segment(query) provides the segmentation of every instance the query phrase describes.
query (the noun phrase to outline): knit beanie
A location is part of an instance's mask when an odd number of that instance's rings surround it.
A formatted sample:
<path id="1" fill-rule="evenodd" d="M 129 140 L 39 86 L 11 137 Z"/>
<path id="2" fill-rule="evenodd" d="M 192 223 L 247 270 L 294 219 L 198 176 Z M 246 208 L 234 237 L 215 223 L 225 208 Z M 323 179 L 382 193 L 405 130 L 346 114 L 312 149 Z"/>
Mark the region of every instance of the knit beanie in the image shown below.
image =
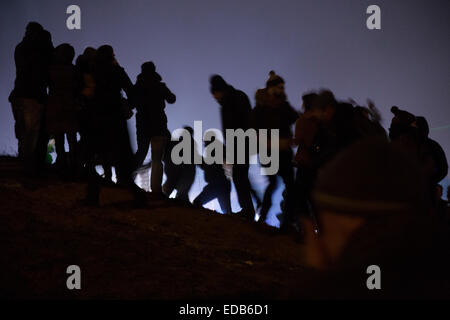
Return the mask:
<path id="1" fill-rule="evenodd" d="M 268 88 L 271 87 L 276 86 L 279 84 L 284 83 L 284 82 L 283 78 L 276 74 L 273 70 L 269 72 L 269 77 L 266 83 L 266 87 Z"/>
<path id="2" fill-rule="evenodd" d="M 413 123 L 416 121 L 416 117 L 412 114 L 406 111 L 400 109 L 396 106 L 391 107 L 391 111 L 394 115 L 393 119 L 391 120 L 391 124 L 389 130 L 389 138 L 394 139 L 400 135 L 411 131 Z"/>

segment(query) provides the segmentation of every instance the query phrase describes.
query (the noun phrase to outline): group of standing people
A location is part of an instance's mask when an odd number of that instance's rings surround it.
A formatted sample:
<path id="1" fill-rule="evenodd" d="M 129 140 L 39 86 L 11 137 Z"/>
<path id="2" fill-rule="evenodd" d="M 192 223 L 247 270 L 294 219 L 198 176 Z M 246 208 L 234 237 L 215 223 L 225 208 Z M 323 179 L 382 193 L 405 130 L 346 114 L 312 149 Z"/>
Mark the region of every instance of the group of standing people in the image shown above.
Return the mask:
<path id="1" fill-rule="evenodd" d="M 16 77 L 14 88 L 9 97 L 12 106 L 15 123 L 15 131 L 19 144 L 18 153 L 29 175 L 39 175 L 43 172 L 49 137 L 54 136 L 57 156 L 55 166 L 59 172 L 70 172 L 70 176 L 85 176 L 88 181 L 86 204 L 95 205 L 99 203 L 100 186 L 104 182 L 96 171 L 96 166 L 102 164 L 106 180 L 110 180 L 112 167 L 116 169 L 117 183 L 131 191 L 138 205 L 145 205 L 146 199 L 145 192 L 134 183 L 133 172 L 142 164 L 150 143 L 152 144 L 153 168 L 152 187 L 155 193 L 161 192 L 162 173 L 162 160 L 166 141 L 170 135 L 167 128 L 167 119 L 164 113 L 165 100 L 170 103 L 175 102 L 175 96 L 169 91 L 156 71 L 153 62 L 143 63 L 141 72 L 134 86 L 127 74 L 117 61 L 112 46 L 103 45 L 96 49 L 89 47 L 73 62 L 75 55 L 74 49 L 70 44 L 64 43 L 55 48 L 52 43 L 51 36 L 39 23 L 31 22 L 27 25 L 25 36 L 15 49 Z M 131 147 L 127 124 L 127 120 L 133 115 L 132 108 L 137 108 L 138 153 L 134 155 Z M 65 135 L 69 146 L 69 152 L 65 153 Z"/>
<path id="2" fill-rule="evenodd" d="M 175 104 L 176 97 L 162 80 L 153 62 L 143 63 L 135 85 L 116 60 L 112 46 L 103 45 L 96 49 L 89 47 L 73 62 L 75 52 L 73 47 L 66 43 L 53 47 L 50 33 L 34 21 L 27 25 L 24 39 L 15 48 L 16 80 L 10 99 L 15 121 L 15 131 L 19 146 L 19 156 L 29 174 L 40 173 L 44 165 L 49 137 L 55 137 L 57 158 L 56 166 L 60 172 L 69 172 L 73 175 L 86 175 L 88 183 L 86 203 L 98 206 L 100 187 L 104 181 L 97 173 L 95 168 L 99 163 L 103 166 L 106 180 L 111 180 L 111 167 L 116 169 L 117 183 L 131 191 L 138 205 L 145 205 L 147 196 L 134 182 L 134 174 L 142 165 L 151 147 L 151 190 L 154 197 L 164 199 L 177 189 L 177 198 L 187 202 L 189 190 L 195 178 L 195 163 L 175 165 L 170 156 L 174 144 L 167 126 L 168 121 L 165 111 L 166 103 Z M 237 163 L 237 149 L 231 172 L 231 179 L 235 186 L 241 210 L 238 215 L 253 221 L 257 212 L 252 199 L 256 201 L 260 222 L 265 222 L 272 203 L 272 197 L 277 185 L 278 176 L 282 178 L 285 189 L 283 193 L 281 228 L 300 230 L 299 215 L 306 215 L 318 222 L 311 196 L 318 171 L 339 153 L 358 140 L 369 137 L 377 137 L 406 152 L 420 164 L 432 204 L 437 185 L 447 174 L 448 168 L 445 154 L 439 144 L 428 137 L 429 129 L 425 118 L 416 116 L 392 106 L 394 116 L 388 134 L 381 125 L 379 113 L 370 100 L 367 107 L 358 105 L 353 101 L 337 101 L 331 91 L 308 92 L 302 96 L 302 113 L 295 110 L 287 100 L 283 78 L 271 71 L 265 87 L 255 92 L 256 106 L 252 107 L 247 95 L 226 82 L 219 74 L 210 77 L 210 92 L 221 107 L 222 130 L 275 129 L 279 131 L 279 169 L 277 174 L 268 176 L 268 184 L 262 200 L 257 196 L 249 180 L 249 147 L 247 143 L 245 163 Z M 207 185 L 193 201 L 194 205 L 201 206 L 217 198 L 224 214 L 232 212 L 230 200 L 231 182 L 222 166 L 203 161 L 202 167 Z M 126 121 L 133 115 L 132 109 L 136 109 L 137 152 L 133 155 Z M 65 135 L 69 146 L 69 153 L 65 152 Z M 191 128 L 186 128 L 191 134 L 191 144 L 195 146 Z M 168 179 L 162 184 L 164 171 Z M 191 157 L 198 151 L 193 147 Z"/>

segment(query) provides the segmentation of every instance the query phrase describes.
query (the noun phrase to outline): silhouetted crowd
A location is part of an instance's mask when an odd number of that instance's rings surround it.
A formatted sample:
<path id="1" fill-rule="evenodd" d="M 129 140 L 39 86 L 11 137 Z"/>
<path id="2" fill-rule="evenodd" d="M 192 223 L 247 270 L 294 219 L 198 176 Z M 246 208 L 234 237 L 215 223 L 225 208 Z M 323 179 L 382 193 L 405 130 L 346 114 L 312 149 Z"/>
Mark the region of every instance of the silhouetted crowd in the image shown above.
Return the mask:
<path id="1" fill-rule="evenodd" d="M 426 119 L 394 106 L 390 109 L 393 115 L 388 133 L 380 124 L 381 116 L 370 99 L 365 107 L 353 101 L 338 101 L 329 89 L 306 93 L 302 97 L 302 113 L 295 110 L 287 100 L 283 78 L 271 71 L 264 87 L 255 92 L 256 106 L 252 107 L 247 95 L 229 84 L 218 74 L 210 78 L 210 92 L 220 106 L 223 133 L 228 129 L 254 129 L 279 130 L 279 169 L 276 174 L 267 176 L 268 184 L 261 200 L 249 181 L 250 149 L 248 139 L 245 145 L 245 162 L 237 163 L 237 144 L 235 140 L 234 164 L 218 164 L 210 162 L 206 154 L 200 167 L 204 171 L 205 187 L 191 204 L 188 196 L 196 175 L 195 158 L 200 157 L 191 127 L 184 127 L 190 134 L 191 154 L 182 156 L 191 163 L 175 164 L 170 154 L 178 142 L 172 140 L 165 111 L 166 103 L 175 104 L 176 96 L 163 81 L 153 62 L 144 62 L 134 85 L 116 59 L 112 46 L 87 47 L 74 63 L 75 51 L 71 44 L 63 43 L 54 48 L 49 32 L 36 22 L 29 22 L 24 37 L 15 50 L 16 77 L 14 88 L 9 98 L 15 121 L 15 134 L 18 140 L 18 155 L 29 177 L 41 177 L 49 171 L 50 165 L 46 159 L 49 139 L 54 137 L 57 157 L 51 168 L 65 179 L 83 179 L 88 182 L 84 204 L 98 206 L 101 185 L 113 185 L 128 189 L 134 197 L 136 206 L 145 207 L 148 201 L 166 201 L 174 190 L 180 203 L 200 207 L 217 198 L 223 213 L 235 215 L 265 224 L 279 176 L 285 184 L 281 203 L 280 230 L 293 233 L 310 244 L 305 256 L 318 268 L 330 268 L 338 276 L 328 273 L 330 294 L 335 287 L 352 286 L 350 279 L 355 279 L 354 290 L 360 290 L 360 266 L 376 263 L 392 267 L 386 277 L 397 283 L 404 296 L 421 289 L 417 278 L 423 273 L 436 275 L 431 283 L 426 276 L 422 285 L 436 287 L 448 285 L 439 276 L 439 269 L 449 265 L 436 257 L 443 258 L 440 245 L 448 240 L 450 222 L 449 203 L 442 199 L 443 188 L 438 184 L 448 173 L 447 159 L 441 146 L 429 137 L 429 127 Z M 151 194 L 135 185 L 135 178 L 141 169 L 151 167 Z M 127 123 L 136 109 L 137 153 L 132 152 Z M 230 198 L 232 182 L 235 187 L 241 211 L 233 213 Z M 447 226 L 447 235 L 443 238 L 436 226 Z M 150 147 L 151 163 L 143 165 Z M 117 183 L 112 182 L 112 167 L 116 171 Z M 100 165 L 104 168 L 102 177 L 95 168 Z M 268 132 L 266 146 L 272 146 Z M 223 149 L 231 141 L 224 140 Z M 67 137 L 68 153 L 64 146 Z M 415 276 L 415 282 L 407 282 Z"/>
<path id="2" fill-rule="evenodd" d="M 24 37 L 15 50 L 16 78 L 14 88 L 9 98 L 15 121 L 15 133 L 18 140 L 18 154 L 30 176 L 43 175 L 47 166 L 46 159 L 49 138 L 54 137 L 57 157 L 53 168 L 65 178 L 85 178 L 88 183 L 85 205 L 98 205 L 101 185 L 115 184 L 130 190 L 139 206 L 145 206 L 148 200 L 147 193 L 134 183 L 138 171 L 151 166 L 151 196 L 160 200 L 167 199 L 176 189 L 176 199 L 189 204 L 188 194 L 195 179 L 196 169 L 194 159 L 198 153 L 191 127 L 185 127 L 191 134 L 191 164 L 174 164 L 170 152 L 177 142 L 171 140 L 165 108 L 167 103 L 174 104 L 177 98 L 162 80 L 153 62 L 144 62 L 134 85 L 116 59 L 112 46 L 103 45 L 98 48 L 87 47 L 74 63 L 75 51 L 71 44 L 63 43 L 54 48 L 49 32 L 36 22 L 29 22 Z M 210 77 L 210 91 L 220 106 L 223 133 L 228 129 L 277 129 L 279 133 L 279 169 L 276 175 L 268 175 L 268 185 L 261 200 L 251 184 L 249 178 L 249 148 L 247 140 L 245 162 L 237 165 L 237 151 L 233 165 L 210 164 L 207 158 L 200 167 L 204 172 L 206 185 L 192 203 L 199 207 L 217 198 L 223 213 L 232 213 L 230 198 L 232 181 L 235 186 L 241 211 L 234 213 L 253 222 L 259 216 L 259 223 L 265 223 L 279 176 L 285 185 L 281 204 L 282 213 L 279 217 L 281 229 L 301 232 L 300 217 L 311 217 L 316 234 L 320 229 L 318 214 L 321 202 L 343 202 L 356 198 L 355 190 L 347 190 L 345 197 L 332 196 L 327 193 L 315 194 L 319 172 L 358 141 L 374 139 L 402 152 L 410 162 L 415 163 L 419 175 L 424 184 L 422 210 L 448 220 L 448 205 L 441 197 L 443 190 L 438 183 L 447 175 L 448 167 L 445 153 L 437 142 L 429 138 L 429 128 L 425 117 L 416 116 L 395 106 L 390 109 L 394 115 L 388 133 L 380 125 L 381 118 L 374 104 L 370 100 L 367 107 L 358 105 L 353 101 L 338 101 L 328 89 L 302 95 L 302 113 L 295 110 L 287 100 L 283 78 L 271 71 L 264 87 L 255 92 L 256 106 L 252 107 L 247 95 L 226 82 L 219 74 Z M 137 153 L 133 154 L 126 122 L 133 116 L 134 108 L 136 119 Z M 361 201 L 362 207 L 385 210 L 380 199 L 379 204 Z M 151 163 L 142 167 L 150 147 Z M 380 187 L 373 184 L 372 196 L 377 197 Z M 103 168 L 103 176 L 98 175 L 96 168 L 100 164 Z M 112 167 L 117 175 L 117 184 L 112 181 Z M 362 164 L 366 159 L 364 154 L 360 154 Z M 163 186 L 163 173 L 168 177 Z M 370 179 L 360 184 L 370 185 Z M 64 149 L 67 138 L 68 152 Z"/>

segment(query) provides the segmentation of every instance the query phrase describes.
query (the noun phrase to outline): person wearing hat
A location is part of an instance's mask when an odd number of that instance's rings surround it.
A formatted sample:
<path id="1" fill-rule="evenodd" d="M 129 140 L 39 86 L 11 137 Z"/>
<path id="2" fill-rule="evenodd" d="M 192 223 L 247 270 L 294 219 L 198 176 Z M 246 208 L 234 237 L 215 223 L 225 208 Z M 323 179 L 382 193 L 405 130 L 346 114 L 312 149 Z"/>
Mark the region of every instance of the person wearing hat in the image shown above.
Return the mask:
<path id="1" fill-rule="evenodd" d="M 242 91 L 236 89 L 230 85 L 219 75 L 213 75 L 210 79 L 210 90 L 215 100 L 219 103 L 220 107 L 222 123 L 222 130 L 226 138 L 226 130 L 230 129 L 234 130 L 241 129 L 245 131 L 250 128 L 250 118 L 251 106 L 247 95 Z M 234 156 L 234 160 L 232 168 L 232 177 L 235 185 L 239 203 L 242 209 L 238 214 L 249 220 L 253 220 L 255 214 L 251 194 L 251 185 L 248 177 L 249 165 L 249 147 L 246 141 L 245 152 L 245 163 L 241 164 L 237 164 L 237 145 L 235 142 Z M 225 137 L 225 144 L 228 143 Z"/>
<path id="2" fill-rule="evenodd" d="M 404 110 L 398 109 L 400 108 L 396 106 L 392 106 L 391 111 L 394 115 L 393 119 L 391 120 L 391 124 L 389 130 L 389 139 L 394 140 L 402 136 L 402 135 L 411 134 L 415 135 L 417 126 L 416 125 L 416 117 L 412 114 Z"/>
<path id="3" fill-rule="evenodd" d="M 301 223 L 310 227 L 305 228 L 305 257 L 307 265 L 319 271 L 319 275 L 311 279 L 299 289 L 300 294 L 309 297 L 336 298 L 407 298 L 448 297 L 450 285 L 447 275 L 449 263 L 447 243 L 443 243 L 441 229 L 427 213 L 428 203 L 424 195 L 425 184 L 417 162 L 385 140 L 377 137 L 360 140 L 336 156 L 320 170 L 313 193 L 314 206 L 319 213 L 321 232 L 319 238 L 314 234 L 311 226 L 312 222 L 305 218 Z M 378 266 L 381 273 L 381 290 L 370 290 L 370 266 Z"/>
<path id="4" fill-rule="evenodd" d="M 266 189 L 264 195 L 260 212 L 260 222 L 264 223 L 272 204 L 271 198 L 276 188 L 278 175 L 282 178 L 285 185 L 283 218 L 280 222 L 280 227 L 282 230 L 290 225 L 295 224 L 295 220 L 293 216 L 293 197 L 292 193 L 294 189 L 294 173 L 292 164 L 293 154 L 291 147 L 293 135 L 291 128 L 299 116 L 297 111 L 292 108 L 288 101 L 284 88 L 284 79 L 278 75 L 274 71 L 270 71 L 268 80 L 266 82 L 266 87 L 257 91 L 255 97 L 256 105 L 252 112 L 252 126 L 256 129 L 262 129 L 271 130 L 275 129 L 279 131 L 279 157 L 280 165 L 277 174 L 268 176 L 269 184 Z M 267 145 L 272 145 L 268 140 Z M 271 136 L 269 132 L 267 136 Z"/>
<path id="5" fill-rule="evenodd" d="M 165 112 L 166 102 L 172 104 L 176 102 L 176 97 L 168 88 L 156 70 L 154 63 L 150 61 L 142 64 L 141 68 L 141 72 L 138 76 L 134 87 L 135 91 L 136 112 L 136 130 L 138 147 L 135 156 L 135 170 L 141 166 L 147 155 L 151 143 L 152 162 L 151 179 L 151 191 L 156 195 L 162 196 L 163 165 L 162 161 L 167 140 L 170 139 L 170 133 L 167 126 L 167 117 Z"/>

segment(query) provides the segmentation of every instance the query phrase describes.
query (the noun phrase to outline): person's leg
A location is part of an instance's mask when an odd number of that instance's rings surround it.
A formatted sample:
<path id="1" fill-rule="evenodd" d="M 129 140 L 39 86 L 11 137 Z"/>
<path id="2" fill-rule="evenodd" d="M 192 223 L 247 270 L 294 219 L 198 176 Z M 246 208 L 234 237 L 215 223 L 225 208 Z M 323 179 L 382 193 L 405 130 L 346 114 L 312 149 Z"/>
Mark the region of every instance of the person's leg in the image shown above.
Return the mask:
<path id="1" fill-rule="evenodd" d="M 14 128 L 15 132 L 16 139 L 18 140 L 18 158 L 21 159 L 23 158 L 23 141 L 24 125 L 24 121 L 23 112 L 21 108 L 21 104 L 20 103 L 22 99 L 18 99 L 16 98 L 11 101 L 11 106 L 15 122 Z"/>
<path id="2" fill-rule="evenodd" d="M 168 175 L 166 180 L 163 186 L 162 187 L 162 191 L 165 196 L 170 197 L 170 196 L 175 189 L 177 181 L 176 177 L 171 175 Z"/>
<path id="3" fill-rule="evenodd" d="M 143 122 L 137 118 L 136 117 L 137 126 L 136 130 L 137 140 L 137 149 L 136 153 L 134 157 L 134 169 L 136 169 L 140 167 L 143 163 L 147 155 L 149 149 L 150 143 L 150 137 L 145 128 L 143 124 L 138 124 L 138 122 Z"/>
<path id="4" fill-rule="evenodd" d="M 73 174 L 77 174 L 78 170 L 77 147 L 77 139 L 76 132 L 71 132 L 66 134 L 69 147 L 69 163 L 71 170 Z"/>
<path id="5" fill-rule="evenodd" d="M 239 202 L 242 209 L 249 217 L 253 218 L 255 211 L 254 209 L 250 191 L 250 182 L 248 176 L 249 164 L 234 164 L 232 170 L 233 182 L 234 182 L 238 197 Z"/>
<path id="6" fill-rule="evenodd" d="M 298 219 L 296 219 L 295 214 L 295 204 L 293 196 L 294 188 L 295 184 L 294 183 L 294 175 L 293 168 L 290 161 L 286 161 L 282 164 L 280 164 L 280 175 L 282 178 L 285 185 L 284 200 L 284 209 L 283 211 L 284 217 L 283 221 L 290 223 L 296 223 Z"/>
<path id="7" fill-rule="evenodd" d="M 104 171 L 104 178 L 106 182 L 113 182 L 112 177 L 112 162 L 111 155 L 109 155 L 105 154 L 103 158 L 101 159 L 103 171 Z M 116 178 L 117 180 L 117 175 Z"/>
<path id="8" fill-rule="evenodd" d="M 260 208 L 262 204 L 262 201 L 259 196 L 255 189 L 254 190 L 252 186 L 251 185 L 250 183 L 250 189 L 251 187 L 250 191 L 252 196 L 255 200 L 256 202 L 257 208 Z"/>
<path id="9" fill-rule="evenodd" d="M 261 207 L 259 221 L 261 222 L 265 222 L 268 213 L 272 205 L 272 196 L 277 186 L 277 175 L 269 175 L 268 177 L 269 183 L 265 190 Z"/>
<path id="10" fill-rule="evenodd" d="M 121 118 L 113 120 L 113 125 L 110 129 L 111 137 L 113 138 L 112 142 L 113 158 L 116 165 L 116 175 L 121 184 L 127 187 L 132 193 L 136 203 L 139 205 L 144 204 L 146 200 L 145 191 L 140 188 L 134 183 L 134 179 L 132 174 L 133 170 L 133 154 L 130 142 L 129 134 L 126 120 Z"/>
<path id="11" fill-rule="evenodd" d="M 189 192 L 193 183 L 195 179 L 195 165 L 185 165 L 187 166 L 183 166 L 180 178 L 177 183 L 176 187 L 177 191 L 176 199 L 178 199 L 184 201 L 189 202 Z"/>
<path id="12" fill-rule="evenodd" d="M 88 183 L 86 193 L 85 201 L 87 205 L 99 205 L 100 185 L 100 178 L 96 171 L 95 166 L 96 166 L 95 159 L 96 154 L 98 154 L 98 150 L 96 150 L 98 140 L 95 138 L 97 138 L 91 130 L 86 136 L 86 171 Z M 105 156 L 102 153 L 101 156 Z"/>
<path id="13" fill-rule="evenodd" d="M 23 122 L 24 126 L 23 139 L 23 149 L 25 166 L 26 170 L 30 173 L 36 173 L 37 165 L 37 150 L 38 140 L 40 135 L 43 111 L 43 106 L 35 100 L 31 99 L 21 99 L 21 107 L 23 114 Z"/>
<path id="14" fill-rule="evenodd" d="M 194 199 L 193 204 L 195 205 L 202 206 L 215 198 L 216 198 L 216 194 L 214 190 L 214 186 L 210 184 L 207 184 L 203 189 L 199 195 Z"/>
<path id="15" fill-rule="evenodd" d="M 55 163 L 56 163 L 58 169 L 63 170 L 66 168 L 66 157 L 64 145 L 65 140 L 64 139 L 64 134 L 60 133 L 54 135 L 55 143 L 55 149 L 57 156 Z"/>
<path id="16" fill-rule="evenodd" d="M 223 213 L 226 214 L 232 213 L 230 195 L 231 189 L 231 185 L 229 181 L 224 181 L 224 183 L 220 185 L 217 191 L 217 198 Z"/>
<path id="17" fill-rule="evenodd" d="M 156 136 L 151 138 L 151 152 L 152 158 L 151 181 L 151 188 L 152 192 L 157 193 L 162 193 L 163 166 L 162 160 L 164 155 L 164 152 L 167 140 L 167 137 L 161 136 Z"/>
<path id="18" fill-rule="evenodd" d="M 42 109 L 42 110 L 40 127 L 38 141 L 37 140 L 36 153 L 36 164 L 37 168 L 41 171 L 45 169 L 46 165 L 48 146 L 49 139 L 49 135 L 46 130 L 45 121 L 45 108 Z"/>

